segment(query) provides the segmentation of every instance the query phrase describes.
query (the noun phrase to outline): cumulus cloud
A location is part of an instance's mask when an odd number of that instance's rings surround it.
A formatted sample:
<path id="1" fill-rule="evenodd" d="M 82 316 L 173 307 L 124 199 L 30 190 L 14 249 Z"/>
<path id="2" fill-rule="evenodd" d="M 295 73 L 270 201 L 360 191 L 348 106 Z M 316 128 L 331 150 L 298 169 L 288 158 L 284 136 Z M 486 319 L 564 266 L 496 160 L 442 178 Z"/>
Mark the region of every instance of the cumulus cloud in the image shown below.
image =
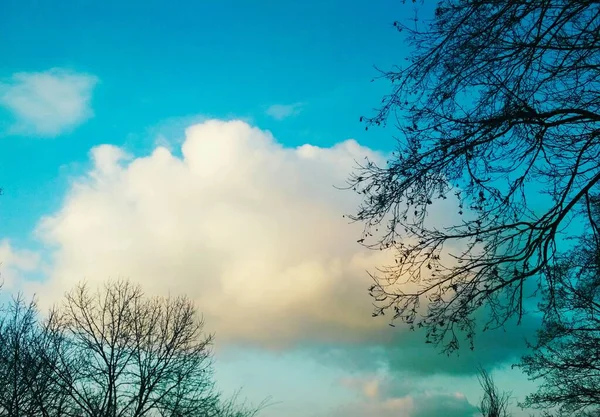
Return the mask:
<path id="1" fill-rule="evenodd" d="M 187 129 L 181 159 L 160 146 L 149 156 L 133 157 L 117 147 L 105 145 L 92 149 L 93 168 L 73 184 L 60 210 L 44 219 L 37 230 L 41 239 L 54 247 L 54 268 L 51 279 L 36 290 L 41 297 L 58 296 L 78 281 L 101 282 L 110 277 L 124 276 L 139 282 L 150 292 L 186 293 L 195 299 L 219 341 L 247 342 L 275 348 L 307 341 L 339 342 L 360 341 L 380 330 L 386 323 L 374 322 L 370 315 L 372 307 L 366 292 L 369 281 L 365 271 L 388 261 L 385 253 L 368 251 L 356 244 L 360 225 L 349 226 L 342 214 L 358 203 L 353 193 L 336 190 L 333 185 L 342 185 L 356 162 L 366 155 L 380 161 L 380 155 L 349 140 L 327 149 L 308 145 L 286 149 L 269 134 L 240 121 L 225 122 L 210 120 Z"/>
<path id="2" fill-rule="evenodd" d="M 208 120 L 188 128 L 178 157 L 160 145 L 148 156 L 134 156 L 115 146 L 103 145 L 91 150 L 92 168 L 73 182 L 59 211 L 44 218 L 38 225 L 37 235 L 52 249 L 52 271 L 47 281 L 28 286 L 49 304 L 82 279 L 96 285 L 108 278 L 125 277 L 141 283 L 149 293 L 185 293 L 194 299 L 205 316 L 208 330 L 217 332 L 217 343 L 275 349 L 310 348 L 317 359 L 353 369 L 371 369 L 384 366 L 395 372 L 472 374 L 478 364 L 487 366 L 513 359 L 524 334 L 516 332 L 500 339 L 492 333 L 481 338 L 475 352 L 464 352 L 451 360 L 424 343 L 422 333 L 408 331 L 403 325 L 391 330 L 385 318 L 372 319 L 372 304 L 366 290 L 371 283 L 365 271 L 393 262 L 393 252 L 367 250 L 356 243 L 362 225 L 348 223 L 341 214 L 353 212 L 360 200 L 353 192 L 336 190 L 333 185 L 343 185 L 357 162 L 368 156 L 372 161 L 383 162 L 384 156 L 349 139 L 326 149 L 308 144 L 294 148 L 283 147 L 271 134 L 240 121 Z"/>
<path id="3" fill-rule="evenodd" d="M 303 103 L 295 103 L 286 105 L 280 104 L 275 104 L 268 107 L 266 111 L 267 115 L 277 120 L 282 120 L 291 116 L 299 114 L 302 108 Z"/>
<path id="4" fill-rule="evenodd" d="M 59 68 L 55 68 L 44 72 L 23 72 L 14 74 L 8 81 L 0 83 L 0 105 L 9 111 L 14 117 L 14 122 L 9 128 L 9 133 L 53 137 L 71 130 L 94 115 L 90 104 L 93 89 L 97 83 L 97 78 L 91 75 L 78 73 Z"/>

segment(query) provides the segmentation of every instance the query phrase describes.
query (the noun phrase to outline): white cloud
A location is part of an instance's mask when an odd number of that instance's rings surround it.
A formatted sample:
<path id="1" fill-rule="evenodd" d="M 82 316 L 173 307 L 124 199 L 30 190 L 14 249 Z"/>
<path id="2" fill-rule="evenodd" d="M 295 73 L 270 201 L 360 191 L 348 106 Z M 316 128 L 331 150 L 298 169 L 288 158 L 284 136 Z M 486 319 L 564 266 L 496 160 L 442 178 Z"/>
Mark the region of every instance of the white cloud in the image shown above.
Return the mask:
<path id="1" fill-rule="evenodd" d="M 336 190 L 333 185 L 343 185 L 356 162 L 366 156 L 381 161 L 381 156 L 349 139 L 328 149 L 307 145 L 286 149 L 269 134 L 240 121 L 225 122 L 212 120 L 188 128 L 182 148 L 182 158 L 175 157 L 165 148 L 157 147 L 150 156 L 132 157 L 119 148 L 103 144 L 92 151 L 93 169 L 73 184 L 61 210 L 40 222 L 38 233 L 44 241 L 55 246 L 54 269 L 50 280 L 36 290 L 41 298 L 59 297 L 65 290 L 84 278 L 93 283 L 122 275 L 139 282 L 150 292 L 186 293 L 195 299 L 206 317 L 208 329 L 216 330 L 219 343 L 236 341 L 276 348 L 309 341 L 342 343 L 362 340 L 380 332 L 387 322 L 371 319 L 372 306 L 366 290 L 370 283 L 365 271 L 388 261 L 389 253 L 366 250 L 356 243 L 361 225 L 350 226 L 342 216 L 356 208 L 359 199 L 353 192 Z"/>
<path id="2" fill-rule="evenodd" d="M 267 108 L 266 113 L 269 116 L 277 120 L 282 120 L 291 116 L 299 114 L 304 103 L 294 103 L 286 105 L 280 104 L 274 104 Z"/>
<path id="3" fill-rule="evenodd" d="M 44 72 L 16 73 L 6 82 L 0 83 L 0 106 L 4 107 L 11 112 L 15 119 L 13 124 L 9 129 L 9 133 L 32 135 L 47 137 L 53 137 L 71 130 L 94 115 L 90 106 L 92 91 L 97 82 L 97 78 L 87 74 L 82 74 L 62 69 L 55 68 Z"/>
<path id="4" fill-rule="evenodd" d="M 474 352 L 465 351 L 450 360 L 423 341 L 423 332 L 409 332 L 406 326 L 387 327 L 389 317 L 372 319 L 372 299 L 366 294 L 370 281 L 365 271 L 393 263 L 394 252 L 366 250 L 356 243 L 362 225 L 349 223 L 341 214 L 353 212 L 361 199 L 354 192 L 336 190 L 333 185 L 343 185 L 356 163 L 366 156 L 381 163 L 383 156 L 349 139 L 326 149 L 311 145 L 289 148 L 279 144 L 271 134 L 240 121 L 209 120 L 188 128 L 178 157 L 160 145 L 147 156 L 130 155 L 121 148 L 102 144 L 91 151 L 92 168 L 73 182 L 59 210 L 40 221 L 36 233 L 50 247 L 48 280 L 24 285 L 25 289 L 36 292 L 43 306 L 55 301 L 76 283 L 84 279 L 93 284 L 121 276 L 141 283 L 150 294 L 185 293 L 194 299 L 206 318 L 207 330 L 216 332 L 218 345 L 280 349 L 309 346 L 308 352 L 325 366 L 362 370 L 383 367 L 394 373 L 409 371 L 418 374 L 473 374 L 476 363 L 490 368 L 498 363 L 510 360 L 520 351 L 524 335 L 531 334 L 531 325 L 522 326 L 498 344 L 498 334 L 489 332 L 482 335 Z M 366 396 L 377 397 L 384 386 L 373 380 L 363 390 Z M 439 220 L 453 212 L 446 206 L 436 206 L 434 217 Z M 397 391 L 393 398 L 403 398 Z"/>
<path id="5" fill-rule="evenodd" d="M 34 252 L 23 250 L 15 250 L 8 239 L 4 239 L 0 241 L 0 282 L 4 289 L 13 289 L 16 283 L 23 281 L 23 274 L 34 271 L 40 266 L 40 260 L 39 255 Z"/>

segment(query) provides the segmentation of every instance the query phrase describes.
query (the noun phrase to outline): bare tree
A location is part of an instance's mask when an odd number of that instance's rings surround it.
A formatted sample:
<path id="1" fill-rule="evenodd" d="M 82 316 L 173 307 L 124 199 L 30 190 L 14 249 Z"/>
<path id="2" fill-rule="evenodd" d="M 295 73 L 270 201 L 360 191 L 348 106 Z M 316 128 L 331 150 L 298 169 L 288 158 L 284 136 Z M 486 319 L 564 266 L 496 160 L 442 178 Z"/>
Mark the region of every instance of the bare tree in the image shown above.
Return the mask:
<path id="1" fill-rule="evenodd" d="M 35 336 L 36 326 L 35 307 L 34 303 L 26 304 L 21 296 L 13 299 L 0 323 L 0 379 L 3 383 L 0 389 L 0 415 L 7 416 L 32 416 L 36 414 L 37 408 L 28 386 L 29 374 L 35 371 L 35 364 L 32 360 L 31 343 Z"/>
<path id="2" fill-rule="evenodd" d="M 538 390 L 528 397 L 524 405 L 543 409 L 556 408 L 564 415 L 591 416 L 600 416 L 600 234 L 600 230 L 592 228 L 577 241 L 578 245 L 567 255 L 563 256 L 553 265 L 547 268 L 547 274 L 551 276 L 554 286 L 543 292 L 547 299 L 553 300 L 544 304 L 545 319 L 531 354 L 523 358 L 519 366 L 533 379 L 539 382 Z M 600 199 L 594 197 L 592 207 L 596 221 L 600 221 Z"/>
<path id="3" fill-rule="evenodd" d="M 219 408 L 219 412 L 218 417 L 255 417 L 263 409 L 274 404 L 270 401 L 272 397 L 267 397 L 256 406 L 248 404 L 247 401 L 239 401 L 241 390 L 237 390 L 234 395 L 226 400 L 221 401 Z"/>
<path id="4" fill-rule="evenodd" d="M 395 24 L 413 48 L 406 64 L 381 73 L 393 86 L 375 117 L 363 119 L 368 126 L 385 124 L 393 115 L 399 132 L 398 149 L 384 167 L 368 161 L 351 177 L 350 186 L 363 195 L 363 202 L 352 219 L 365 223 L 365 235 L 359 240 L 372 248 L 397 250 L 397 265 L 384 267 L 373 275 L 375 282 L 369 291 L 376 301 L 375 316 L 391 310 L 394 319 L 426 328 L 428 340 L 450 351 L 458 349 L 460 332 L 471 342 L 478 328 L 474 314 L 483 306 L 490 313 L 481 328 L 502 326 L 515 316 L 519 321 L 526 310 L 524 301 L 529 289 L 554 287 L 553 275 L 543 273 L 560 251 L 559 241 L 570 233 L 569 225 L 595 226 L 589 212 L 590 197 L 600 181 L 600 2 L 567 0 L 444 0 L 437 3 L 431 20 Z M 458 220 L 444 227 L 434 227 L 427 220 L 433 203 L 455 197 Z"/>
<path id="5" fill-rule="evenodd" d="M 107 283 L 102 290 L 92 291 L 83 283 L 67 294 L 62 305 L 51 310 L 45 319 L 40 320 L 35 300 L 27 303 L 20 294 L 1 311 L 0 320 L 0 416 L 15 417 L 131 417 L 152 416 L 175 417 L 195 416 L 212 417 L 253 417 L 268 404 L 268 398 L 256 407 L 238 402 L 238 393 L 227 400 L 214 389 L 209 348 L 213 337 L 202 334 L 203 323 L 193 303 L 185 297 L 167 298 L 144 296 L 139 286 L 121 280 Z"/>
<path id="6" fill-rule="evenodd" d="M 93 292 L 83 283 L 67 294 L 64 304 L 52 313 L 47 326 L 54 344 L 53 352 L 58 352 L 58 360 L 53 360 L 55 383 L 71 396 L 73 413 L 84 416 L 129 417 L 154 416 L 219 416 L 219 395 L 214 391 L 210 371 L 209 347 L 213 337 L 202 334 L 203 323 L 192 302 L 185 297 L 169 298 L 146 298 L 139 287 L 124 280 L 107 283 L 102 291 Z"/>
<path id="7" fill-rule="evenodd" d="M 480 368 L 478 377 L 480 385 L 484 392 L 480 405 L 481 414 L 485 417 L 510 417 L 508 410 L 510 394 L 505 392 L 500 392 L 498 388 L 495 384 L 490 374 L 482 368 Z"/>
<path id="8" fill-rule="evenodd" d="M 27 304 L 22 295 L 17 295 L 8 305 L 0 322 L 0 389 L 0 416 L 19 416 L 23 417 L 44 416 L 61 416 L 66 415 L 63 411 L 64 406 L 68 403 L 68 395 L 52 383 L 49 366 L 40 353 L 48 347 L 46 343 L 44 333 L 39 326 L 37 306 L 34 300 Z M 47 352 L 47 357 L 53 356 L 52 352 Z"/>

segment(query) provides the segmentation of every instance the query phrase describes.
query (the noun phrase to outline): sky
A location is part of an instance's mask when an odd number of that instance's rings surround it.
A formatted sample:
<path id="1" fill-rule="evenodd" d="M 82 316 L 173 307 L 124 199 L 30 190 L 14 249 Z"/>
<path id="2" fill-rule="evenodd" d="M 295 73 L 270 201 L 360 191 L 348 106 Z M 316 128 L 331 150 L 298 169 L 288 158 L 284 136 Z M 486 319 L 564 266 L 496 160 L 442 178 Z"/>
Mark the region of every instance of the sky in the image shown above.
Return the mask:
<path id="1" fill-rule="evenodd" d="M 300 2 L 211 0 L 181 1 L 3 0 L 0 4 L 0 181 L 0 260 L 4 291 L 36 294 L 42 306 L 49 306 L 77 282 L 99 283 L 121 276 L 140 283 L 149 294 L 186 294 L 196 302 L 216 340 L 214 350 L 217 385 L 228 395 L 241 388 L 240 396 L 255 404 L 270 396 L 272 404 L 259 415 L 266 417 L 388 417 L 473 416 L 481 396 L 476 377 L 477 365 L 492 371 L 500 387 L 512 391 L 514 404 L 534 386 L 510 366 L 522 352 L 535 323 L 478 336 L 474 352 L 462 350 L 450 359 L 424 343 L 422 334 L 388 326 L 385 318 L 372 319 L 368 271 L 393 261 L 393 254 L 367 250 L 357 243 L 362 228 L 342 217 L 354 211 L 361 200 L 351 192 L 338 189 L 364 157 L 383 163 L 394 148 L 393 128 L 365 130 L 358 117 L 371 114 L 390 86 L 377 80 L 377 68 L 387 69 L 405 59 L 409 51 L 391 24 L 413 14 L 413 9 L 397 0 L 366 1 L 308 0 Z M 433 207 L 440 221 L 451 220 L 449 207 Z"/>

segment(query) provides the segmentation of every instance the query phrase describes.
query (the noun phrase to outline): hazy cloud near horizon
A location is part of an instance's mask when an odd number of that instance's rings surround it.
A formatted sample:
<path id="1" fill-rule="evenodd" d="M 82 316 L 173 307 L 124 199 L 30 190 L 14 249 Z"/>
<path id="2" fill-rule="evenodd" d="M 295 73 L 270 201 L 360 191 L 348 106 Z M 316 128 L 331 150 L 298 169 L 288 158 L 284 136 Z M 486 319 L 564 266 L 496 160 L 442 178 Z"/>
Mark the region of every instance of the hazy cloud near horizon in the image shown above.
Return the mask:
<path id="1" fill-rule="evenodd" d="M 432 389 L 425 389 L 413 380 L 373 375 L 369 377 L 364 376 L 346 379 L 340 382 L 356 390 L 359 398 L 352 403 L 341 406 L 334 415 L 342 417 L 362 417 L 367 416 L 390 417 L 436 417 L 442 415 L 449 417 L 471 417 L 477 414 L 478 409 L 459 391 L 452 391 L 451 387 L 443 391 Z"/>

